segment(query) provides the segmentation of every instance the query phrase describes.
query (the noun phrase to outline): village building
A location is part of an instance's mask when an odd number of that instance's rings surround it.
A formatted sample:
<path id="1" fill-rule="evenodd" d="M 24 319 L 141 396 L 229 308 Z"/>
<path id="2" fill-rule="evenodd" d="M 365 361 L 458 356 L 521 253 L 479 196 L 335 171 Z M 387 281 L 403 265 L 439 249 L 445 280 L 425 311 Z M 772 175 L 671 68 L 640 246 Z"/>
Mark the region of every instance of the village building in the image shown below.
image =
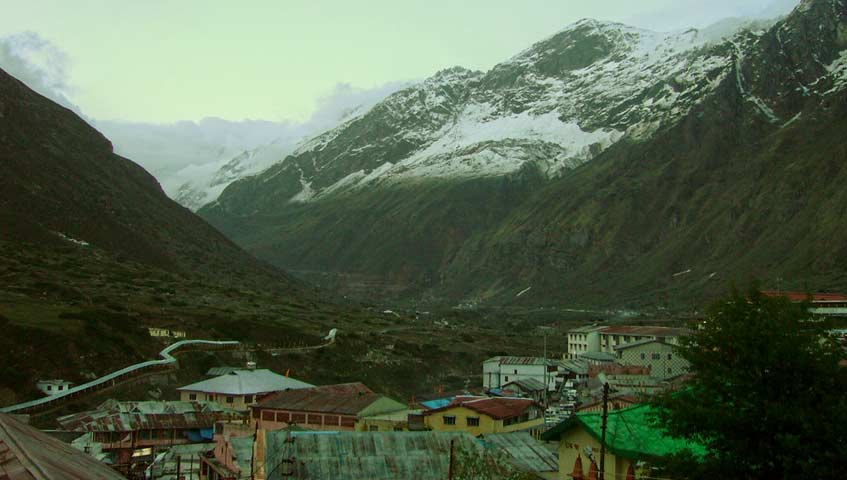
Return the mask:
<path id="1" fill-rule="evenodd" d="M 512 381 L 505 384 L 499 391 L 497 396 L 506 396 L 530 398 L 538 403 L 543 403 L 545 396 L 545 384 L 533 378 L 528 378 Z"/>
<path id="2" fill-rule="evenodd" d="M 805 302 L 809 302 L 809 311 L 816 314 L 835 317 L 847 316 L 847 296 L 841 294 L 829 293 L 810 293 L 786 291 L 761 291 L 762 295 L 773 298 L 780 297 L 786 297 L 790 301 L 796 303 Z"/>
<path id="3" fill-rule="evenodd" d="M 315 387 L 314 385 L 292 378 L 275 373 L 267 369 L 237 369 L 216 377 L 178 388 L 181 400 L 186 401 L 206 401 L 217 402 L 228 408 L 244 411 L 248 410 L 249 406 L 272 393 L 289 390 Z"/>
<path id="4" fill-rule="evenodd" d="M 422 412 L 426 428 L 436 431 L 466 432 L 474 436 L 497 433 L 506 433 L 521 430 L 530 430 L 543 428 L 543 407 L 533 400 L 524 398 L 457 396 L 447 406 Z"/>
<path id="5" fill-rule="evenodd" d="M 607 408 L 609 411 L 618 410 L 631 407 L 643 403 L 642 398 L 636 394 L 628 393 L 615 393 L 617 394 L 610 395 L 607 404 Z M 603 403 L 602 399 L 596 399 L 596 400 L 582 405 L 577 408 L 576 412 L 602 412 L 603 407 Z"/>
<path id="6" fill-rule="evenodd" d="M 575 329 L 568 332 L 568 349 L 566 355 L 568 359 L 585 358 L 587 354 L 595 354 L 601 352 L 616 355 L 615 348 L 625 344 L 647 340 L 653 340 L 662 339 L 666 344 L 677 345 L 680 337 L 690 334 L 688 329 L 683 328 L 652 326 L 627 326 L 623 325 L 607 326 L 592 325 Z"/>
<path id="7" fill-rule="evenodd" d="M 588 352 L 595 352 L 600 351 L 600 331 L 607 327 L 599 326 L 595 324 L 576 328 L 569 331 L 567 335 L 567 350 L 562 359 L 575 359 L 581 354 Z"/>
<path id="8" fill-rule="evenodd" d="M 641 471 L 642 461 L 658 457 L 664 457 L 688 449 L 695 455 L 701 456 L 705 453 L 704 448 L 700 445 L 667 436 L 652 423 L 652 413 L 649 406 L 641 405 L 608 412 L 607 421 L 604 464 L 607 478 L 625 479 L 629 474 L 636 478 L 649 478 L 650 472 Z M 577 414 L 563 421 L 541 435 L 541 440 L 558 442 L 559 478 L 564 480 L 576 477 L 576 473 L 591 470 L 591 464 L 600 464 L 601 413 L 587 412 L 578 412 Z"/>
<path id="9" fill-rule="evenodd" d="M 687 373 L 690 365 L 676 350 L 674 346 L 665 342 L 663 337 L 658 339 L 647 339 L 629 343 L 615 347 L 619 364 L 649 367 L 651 376 L 661 380 L 672 378 Z"/>
<path id="10" fill-rule="evenodd" d="M 119 473 L 86 454 L 20 421 L 12 415 L 0 414 L 0 479 L 9 480 L 83 479 L 102 480 L 118 480 L 125 479 Z"/>
<path id="11" fill-rule="evenodd" d="M 47 395 L 52 395 L 64 393 L 74 385 L 72 382 L 60 379 L 51 379 L 49 380 L 39 380 L 36 384 L 36 388 L 43 393 Z"/>
<path id="12" fill-rule="evenodd" d="M 533 379 L 547 386 L 548 391 L 556 391 L 557 384 L 558 362 L 554 360 L 535 357 L 498 356 L 487 359 L 483 363 L 483 387 L 486 391 L 492 389 L 501 388 L 506 384 L 519 380 Z"/>
<path id="13" fill-rule="evenodd" d="M 211 402 L 155 401 L 133 402 L 120 402 L 108 399 L 95 410 L 59 417 L 57 422 L 63 430 L 86 434 L 73 444 L 85 451 L 98 451 L 115 467 L 125 473 L 131 466 L 144 458 L 152 459 L 154 450 L 181 444 L 211 442 L 215 423 L 222 420 L 247 422 L 246 415 Z"/>
<path id="14" fill-rule="evenodd" d="M 283 429 L 293 425 L 310 430 L 350 431 L 385 425 L 377 416 L 393 414 L 397 417 L 408 416 L 409 406 L 374 392 L 359 382 L 279 392 L 264 399 L 251 407 L 253 423 L 262 429 L 271 430 Z"/>

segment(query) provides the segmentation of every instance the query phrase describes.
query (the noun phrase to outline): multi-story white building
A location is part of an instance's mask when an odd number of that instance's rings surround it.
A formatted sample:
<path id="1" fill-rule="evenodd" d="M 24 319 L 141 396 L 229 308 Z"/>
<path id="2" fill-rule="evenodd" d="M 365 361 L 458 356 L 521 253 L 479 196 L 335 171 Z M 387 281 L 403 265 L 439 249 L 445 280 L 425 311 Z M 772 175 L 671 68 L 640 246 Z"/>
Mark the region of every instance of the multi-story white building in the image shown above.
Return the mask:
<path id="1" fill-rule="evenodd" d="M 36 388 L 46 395 L 54 395 L 66 392 L 69 389 L 73 386 L 73 383 L 62 379 L 51 379 L 47 380 L 41 380 L 36 383 Z"/>
<path id="2" fill-rule="evenodd" d="M 567 345 L 567 352 L 563 355 L 564 359 L 575 359 L 581 354 L 589 352 L 596 352 L 600 351 L 600 331 L 608 327 L 595 325 L 590 325 L 574 329 L 568 332 Z"/>
<path id="3" fill-rule="evenodd" d="M 496 356 L 483 362 L 483 386 L 486 390 L 494 388 L 500 388 L 509 383 L 519 380 L 534 379 L 546 385 L 549 391 L 555 391 L 558 371 L 558 361 L 539 357 Z"/>
<path id="4" fill-rule="evenodd" d="M 651 326 L 606 326 L 590 325 L 571 330 L 568 334 L 568 349 L 565 357 L 570 359 L 577 358 L 587 353 L 598 353 L 603 352 L 617 356 L 616 347 L 630 343 L 651 340 L 661 340 L 668 344 L 673 345 L 677 344 L 680 337 L 689 334 L 687 329 L 682 328 Z"/>

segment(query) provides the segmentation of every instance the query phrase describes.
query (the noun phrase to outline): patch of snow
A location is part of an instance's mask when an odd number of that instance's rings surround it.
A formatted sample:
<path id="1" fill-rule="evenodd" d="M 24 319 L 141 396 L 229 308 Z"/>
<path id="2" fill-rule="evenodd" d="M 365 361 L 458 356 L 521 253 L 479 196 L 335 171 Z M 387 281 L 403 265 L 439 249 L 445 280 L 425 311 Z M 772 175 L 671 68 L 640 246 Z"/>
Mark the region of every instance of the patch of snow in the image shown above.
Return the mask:
<path id="1" fill-rule="evenodd" d="M 82 247 L 87 247 L 91 245 L 87 242 L 82 240 L 75 239 L 71 237 L 65 235 L 59 232 L 53 232 L 61 238 L 69 242 Z"/>

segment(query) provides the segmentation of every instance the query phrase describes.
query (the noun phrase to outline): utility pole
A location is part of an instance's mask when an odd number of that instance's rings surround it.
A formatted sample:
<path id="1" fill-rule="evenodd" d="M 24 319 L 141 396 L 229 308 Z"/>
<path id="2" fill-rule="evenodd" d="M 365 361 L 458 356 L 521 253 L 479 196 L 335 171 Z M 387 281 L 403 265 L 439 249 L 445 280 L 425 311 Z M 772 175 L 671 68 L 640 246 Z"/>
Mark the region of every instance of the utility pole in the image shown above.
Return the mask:
<path id="1" fill-rule="evenodd" d="M 454 441 L 456 437 L 452 437 L 450 441 L 449 461 L 448 474 L 448 480 L 452 480 L 454 475 L 453 468 Z"/>
<path id="2" fill-rule="evenodd" d="M 605 480 L 605 453 L 606 433 L 607 427 L 608 405 L 609 387 L 608 383 L 604 383 L 603 388 L 601 426 L 601 441 L 600 452 L 599 475 L 600 480 Z"/>

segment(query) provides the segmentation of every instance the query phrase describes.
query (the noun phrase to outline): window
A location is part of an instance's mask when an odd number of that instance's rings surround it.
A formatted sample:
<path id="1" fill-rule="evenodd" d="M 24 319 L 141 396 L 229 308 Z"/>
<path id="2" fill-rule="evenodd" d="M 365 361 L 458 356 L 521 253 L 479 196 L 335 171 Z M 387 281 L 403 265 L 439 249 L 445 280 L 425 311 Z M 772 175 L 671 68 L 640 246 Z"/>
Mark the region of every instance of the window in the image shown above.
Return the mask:
<path id="1" fill-rule="evenodd" d="M 189 400 L 193 401 L 197 399 L 197 395 L 195 393 L 191 393 L 190 395 L 189 393 Z"/>
<path id="2" fill-rule="evenodd" d="M 514 369 L 514 374 L 517 375 L 518 373 L 517 369 Z"/>
<path id="3" fill-rule="evenodd" d="M 669 374 L 673 373 L 672 372 L 672 368 L 670 367 L 668 367 L 667 372 Z"/>
<path id="4" fill-rule="evenodd" d="M 509 377 L 507 376 L 505 376 L 505 382 L 508 383 L 509 381 Z"/>
<path id="5" fill-rule="evenodd" d="M 269 421 L 274 421 L 275 417 L 275 415 L 273 411 L 262 411 L 262 420 Z"/>
<path id="6" fill-rule="evenodd" d="M 456 423 L 456 417 L 454 416 L 443 416 L 443 424 L 446 425 L 455 425 Z"/>
<path id="7" fill-rule="evenodd" d="M 467 417 L 466 420 L 467 426 L 471 427 L 475 427 L 480 425 L 480 421 L 479 417 Z"/>
<path id="8" fill-rule="evenodd" d="M 672 360 L 672 354 L 670 353 L 667 354 L 667 359 L 670 360 Z"/>
<path id="9" fill-rule="evenodd" d="M 659 353 L 653 353 L 652 355 L 652 359 L 655 360 L 660 360 L 661 356 Z"/>
<path id="10" fill-rule="evenodd" d="M 232 396 L 227 396 L 226 399 L 226 403 L 233 403 L 234 401 L 234 397 Z"/>
<path id="11" fill-rule="evenodd" d="M 371 425 L 368 427 L 368 431 L 373 432 L 377 432 L 379 431 L 379 427 L 376 425 Z"/>
<path id="12" fill-rule="evenodd" d="M 50 385 L 48 385 L 47 388 L 48 391 L 52 391 L 52 386 Z"/>
<path id="13" fill-rule="evenodd" d="M 213 395 L 209 394 L 206 395 L 206 400 L 209 401 L 213 401 L 214 399 Z"/>
<path id="14" fill-rule="evenodd" d="M 640 355 L 642 360 L 645 360 L 646 359 L 646 355 L 645 353 L 641 353 L 641 355 Z"/>
<path id="15" fill-rule="evenodd" d="M 404 428 L 399 426 L 396 426 L 392 429 L 396 432 L 400 432 L 404 431 Z"/>
<path id="16" fill-rule="evenodd" d="M 247 404 L 253 403 L 253 395 L 245 395 L 244 398 L 244 403 Z"/>
<path id="17" fill-rule="evenodd" d="M 59 385 L 58 388 L 59 391 L 62 391 L 64 386 L 63 385 Z"/>

